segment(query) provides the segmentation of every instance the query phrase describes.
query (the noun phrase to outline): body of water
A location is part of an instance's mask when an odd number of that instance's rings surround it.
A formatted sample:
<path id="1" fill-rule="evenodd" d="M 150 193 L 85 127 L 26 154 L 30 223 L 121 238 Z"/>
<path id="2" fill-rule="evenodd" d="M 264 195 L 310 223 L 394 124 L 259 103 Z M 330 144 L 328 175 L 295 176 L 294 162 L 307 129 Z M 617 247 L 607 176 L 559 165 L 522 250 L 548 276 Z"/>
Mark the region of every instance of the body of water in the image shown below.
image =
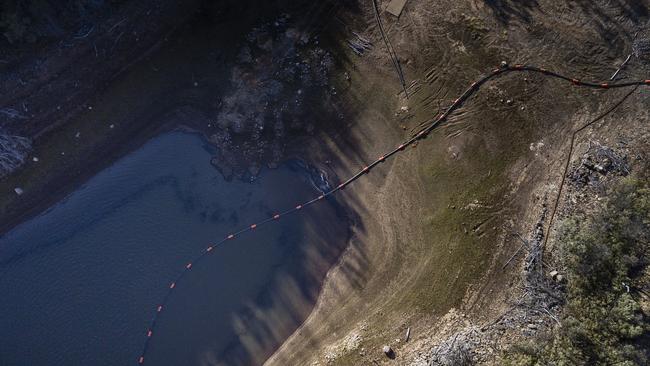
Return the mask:
<path id="1" fill-rule="evenodd" d="M 157 137 L 92 178 L 76 191 L 37 217 L 20 225 L 0 238 L 0 366 L 77 365 L 128 365 L 137 363 L 150 321 L 169 284 L 191 259 L 230 232 L 266 218 L 318 194 L 308 172 L 298 164 L 286 164 L 277 169 L 264 171 L 254 183 L 225 182 L 209 161 L 214 149 L 196 134 L 173 132 Z M 247 234 L 216 248 L 213 255 L 200 262 L 179 283 L 157 323 L 147 356 L 147 365 L 259 365 L 302 322 L 313 306 L 325 273 L 344 248 L 348 233 L 346 219 L 334 202 L 328 201 Z"/>

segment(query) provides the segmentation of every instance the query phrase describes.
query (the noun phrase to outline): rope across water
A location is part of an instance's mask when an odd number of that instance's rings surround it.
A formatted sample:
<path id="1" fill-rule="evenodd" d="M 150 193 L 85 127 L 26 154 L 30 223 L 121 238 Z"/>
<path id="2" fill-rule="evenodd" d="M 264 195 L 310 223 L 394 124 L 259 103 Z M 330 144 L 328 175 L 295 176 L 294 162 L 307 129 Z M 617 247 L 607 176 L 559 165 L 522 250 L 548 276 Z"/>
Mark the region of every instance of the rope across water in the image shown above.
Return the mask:
<path id="1" fill-rule="evenodd" d="M 516 65 L 510 66 L 506 65 L 496 69 L 474 82 L 441 115 L 434 119 L 429 124 L 418 131 L 411 137 L 392 150 L 381 156 L 341 183 L 336 187 L 310 200 L 278 213 L 262 221 L 258 222 L 227 235 L 216 243 L 211 244 L 189 262 L 184 267 L 169 285 L 166 294 L 156 308 L 149 327 L 146 331 L 146 338 L 141 355 L 138 359 L 138 364 L 143 364 L 148 347 L 152 339 L 157 321 L 167 302 L 180 280 L 189 273 L 192 267 L 208 256 L 216 246 L 232 240 L 247 232 L 255 230 L 262 226 L 278 220 L 287 215 L 297 212 L 330 196 L 343 189 L 378 165 L 417 141 L 426 138 L 428 134 L 447 118 L 451 113 L 457 109 L 486 82 L 505 73 L 516 72 L 527 72 L 540 73 L 547 76 L 566 80 L 576 86 L 602 89 L 621 88 L 644 85 L 650 86 L 650 79 L 620 83 L 609 83 L 585 82 L 538 67 L 526 65 Z"/>

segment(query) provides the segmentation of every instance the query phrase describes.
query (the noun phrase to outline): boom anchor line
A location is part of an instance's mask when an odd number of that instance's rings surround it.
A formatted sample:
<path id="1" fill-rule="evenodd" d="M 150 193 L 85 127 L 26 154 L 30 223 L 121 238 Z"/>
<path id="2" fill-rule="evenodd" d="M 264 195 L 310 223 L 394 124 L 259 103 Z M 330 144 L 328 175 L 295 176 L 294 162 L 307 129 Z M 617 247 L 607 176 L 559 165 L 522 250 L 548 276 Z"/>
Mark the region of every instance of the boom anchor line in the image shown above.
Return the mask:
<path id="1" fill-rule="evenodd" d="M 578 87 L 606 90 L 636 86 L 650 86 L 650 79 L 625 82 L 586 82 L 539 67 L 529 65 L 517 64 L 513 65 L 503 64 L 474 82 L 440 115 L 389 152 L 382 155 L 372 162 L 364 166 L 356 173 L 332 189 L 308 201 L 298 204 L 292 208 L 274 214 L 265 220 L 252 224 L 239 230 L 228 234 L 222 239 L 209 245 L 194 258 L 183 266 L 182 270 L 170 283 L 162 300 L 155 308 L 149 327 L 144 331 L 145 340 L 142 352 L 137 361 L 138 365 L 144 364 L 147 351 L 154 334 L 156 324 L 165 307 L 168 300 L 184 276 L 188 274 L 191 269 L 213 252 L 214 248 L 234 239 L 247 232 L 257 230 L 262 226 L 279 220 L 283 217 L 300 211 L 340 191 L 383 162 L 409 147 L 419 140 L 425 139 L 428 135 L 432 131 L 448 118 L 450 114 L 456 110 L 487 82 L 507 73 L 516 72 L 538 73 L 548 77 L 564 80 Z"/>

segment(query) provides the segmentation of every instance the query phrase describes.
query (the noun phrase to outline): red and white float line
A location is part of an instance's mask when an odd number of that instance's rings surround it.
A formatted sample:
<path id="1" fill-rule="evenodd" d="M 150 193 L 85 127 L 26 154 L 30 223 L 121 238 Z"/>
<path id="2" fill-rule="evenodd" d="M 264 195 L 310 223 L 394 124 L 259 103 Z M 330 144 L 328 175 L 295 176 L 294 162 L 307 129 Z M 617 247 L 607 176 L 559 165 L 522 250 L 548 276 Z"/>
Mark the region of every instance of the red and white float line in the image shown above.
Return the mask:
<path id="1" fill-rule="evenodd" d="M 172 292 L 176 288 L 177 284 L 191 269 L 197 263 L 211 253 L 216 246 L 232 240 L 243 234 L 280 219 L 285 216 L 301 210 L 326 198 L 343 189 L 378 165 L 417 141 L 426 138 L 428 134 L 442 122 L 486 82 L 500 75 L 511 72 L 525 72 L 540 73 L 544 75 L 561 79 L 568 81 L 575 86 L 604 89 L 622 88 L 643 85 L 650 86 L 650 80 L 633 81 L 621 83 L 593 82 L 586 82 L 538 67 L 518 64 L 516 65 L 499 67 L 471 84 L 459 98 L 443 113 L 408 139 L 395 148 L 366 166 L 331 190 L 285 211 L 279 212 L 264 220 L 227 235 L 218 242 L 211 244 L 191 261 L 187 263 L 179 274 L 169 285 L 165 296 L 156 308 L 149 327 L 146 331 L 146 338 L 141 356 L 137 359 L 138 364 L 144 364 L 146 352 L 153 336 L 156 323 Z"/>

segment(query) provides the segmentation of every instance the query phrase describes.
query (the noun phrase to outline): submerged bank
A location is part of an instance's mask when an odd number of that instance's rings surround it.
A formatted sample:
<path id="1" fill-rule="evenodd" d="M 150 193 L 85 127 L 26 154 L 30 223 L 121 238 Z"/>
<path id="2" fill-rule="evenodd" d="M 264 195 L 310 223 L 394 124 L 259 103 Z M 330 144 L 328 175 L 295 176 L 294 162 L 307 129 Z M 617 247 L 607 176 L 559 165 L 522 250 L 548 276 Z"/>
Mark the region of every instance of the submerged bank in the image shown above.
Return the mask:
<path id="1" fill-rule="evenodd" d="M 165 293 L 168 284 L 193 256 L 226 233 L 260 219 L 316 193 L 308 171 L 300 164 L 287 163 L 274 170 L 264 171 L 255 183 L 225 182 L 209 163 L 213 148 L 196 135 L 174 132 L 156 138 L 91 179 L 81 188 L 39 216 L 17 227 L 0 238 L 0 293 L 12 294 L 1 298 L 0 359 L 3 365 L 132 364 L 140 352 L 149 320 Z M 330 201 L 231 243 L 214 249 L 214 256 L 197 266 L 182 280 L 159 320 L 148 355 L 149 362 L 157 365 L 202 364 L 208 361 L 231 365 L 261 364 L 308 315 L 316 299 L 322 279 L 345 245 L 347 238 L 347 226 L 342 209 Z"/>
<path id="2" fill-rule="evenodd" d="M 308 1 L 290 2 L 282 0 L 261 3 L 252 0 L 243 2 L 225 1 L 218 4 L 202 1 L 179 4 L 175 2 L 155 10 L 164 14 L 148 13 L 149 1 L 138 5 L 145 8 L 129 16 L 130 3 L 119 9 L 126 13 L 112 14 L 84 39 L 76 39 L 72 33 L 68 43 L 54 44 L 31 57 L 45 59 L 37 69 L 29 62 L 0 63 L 0 71 L 6 71 L 0 81 L 0 89 L 12 92 L 0 94 L 1 111 L 29 109 L 28 119 L 15 119 L 0 111 L 0 130 L 31 141 L 30 150 L 24 153 L 22 166 L 0 181 L 0 233 L 37 214 L 120 157 L 135 149 L 160 132 L 184 124 L 206 135 L 221 153 L 214 155 L 213 163 L 224 175 L 242 178 L 256 175 L 263 166 L 275 166 L 287 158 L 287 145 L 291 141 L 338 123 L 332 116 L 327 85 L 331 58 L 319 45 L 317 34 L 330 5 L 314 4 Z M 111 57 L 102 63 L 92 47 L 95 42 L 98 54 L 110 53 Z M 172 17 L 171 23 L 158 22 L 158 17 Z M 112 39 L 116 46 L 105 46 L 105 38 Z M 92 65 L 80 69 L 70 67 L 75 64 Z M 13 192 L 17 187 L 25 194 L 18 196 Z M 308 19 L 299 18 L 298 14 L 311 14 Z M 140 34 L 151 27 L 146 36 Z M 138 19 L 147 13 L 147 20 Z"/>

